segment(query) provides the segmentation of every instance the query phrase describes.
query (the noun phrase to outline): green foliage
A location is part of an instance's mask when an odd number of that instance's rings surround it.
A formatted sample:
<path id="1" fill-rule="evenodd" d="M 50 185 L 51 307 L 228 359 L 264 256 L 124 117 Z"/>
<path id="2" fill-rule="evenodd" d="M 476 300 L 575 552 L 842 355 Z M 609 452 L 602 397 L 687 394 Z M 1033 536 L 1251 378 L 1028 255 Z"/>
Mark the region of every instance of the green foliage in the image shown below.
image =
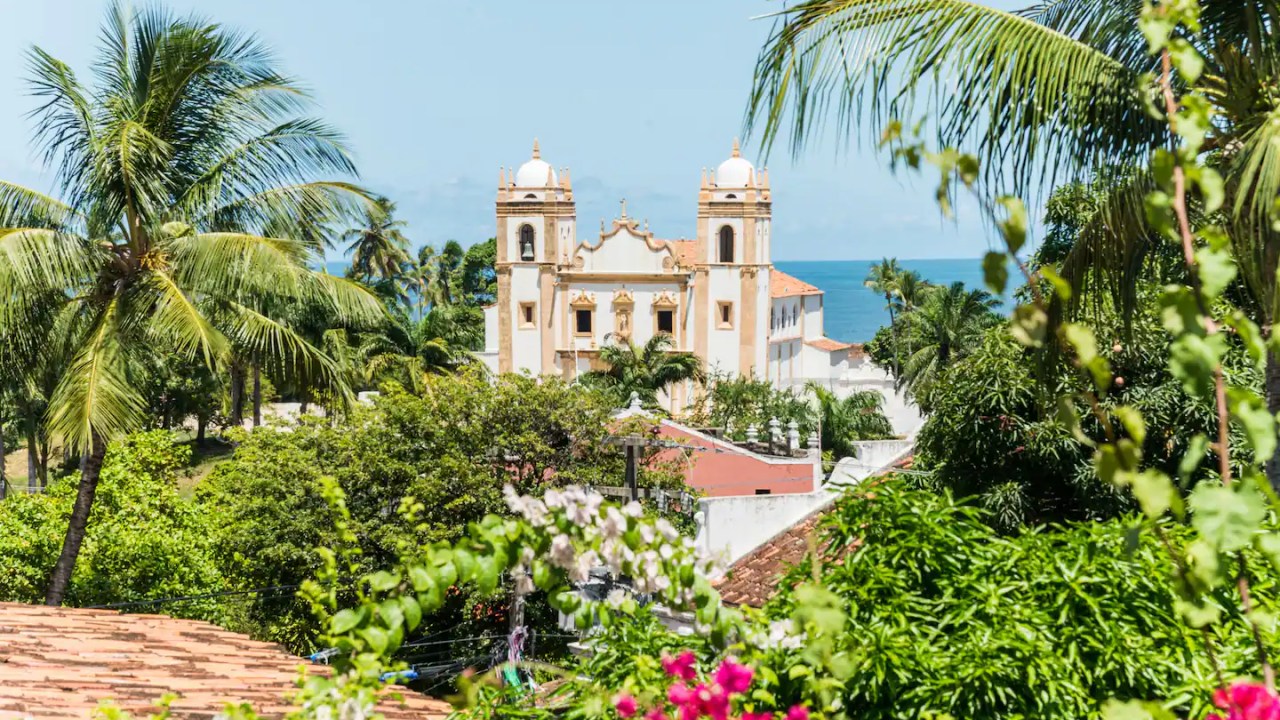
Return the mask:
<path id="1" fill-rule="evenodd" d="M 1119 522 L 1084 524 L 1053 532 L 1027 531 L 1006 538 L 994 534 L 978 509 L 954 502 L 948 493 L 923 492 L 898 477 L 846 495 L 823 520 L 822 583 L 849 608 L 841 638 L 852 650 L 852 674 L 842 686 L 843 705 L 860 718 L 912 718 L 931 711 L 964 718 L 1097 717 L 1107 698 L 1177 698 L 1182 710 L 1202 706 L 1214 681 L 1208 661 L 1197 651 L 1198 633 L 1182 624 L 1173 607 L 1174 594 L 1165 580 L 1173 568 L 1156 538 L 1144 535 L 1132 546 Z M 772 617 L 785 617 L 801 597 L 796 587 L 815 572 L 810 558 L 778 584 L 783 590 L 767 609 Z M 1220 651 L 1227 662 L 1240 662 L 1245 639 L 1235 635 Z"/>
<path id="2" fill-rule="evenodd" d="M 390 386 L 370 407 L 357 407 L 341 422 L 306 421 L 286 430 L 260 429 L 242 438 L 233 459 L 220 465 L 196 490 L 201 505 L 219 521 L 214 537 L 219 559 L 235 586 L 247 588 L 297 584 L 312 575 L 320 563 L 313 548 L 334 544 L 320 480 L 332 477 L 344 491 L 362 552 L 362 572 L 390 565 L 398 542 L 409 540 L 418 544 L 457 540 L 469 522 L 505 512 L 500 489 L 508 482 L 523 492 L 569 484 L 617 485 L 623 475 L 623 458 L 616 448 L 604 443 L 614 405 L 599 394 L 553 380 L 507 375 L 491 378 L 470 370 L 457 375 L 427 377 L 420 395 Z M 454 628 L 457 635 L 505 627 L 505 599 L 488 595 L 451 596 L 447 612 L 427 622 L 434 629 Z M 302 609 L 267 600 L 253 609 L 250 620 L 261 634 L 303 650 L 314 643 L 316 630 Z M 639 481 L 643 486 L 681 487 L 682 474 L 658 463 L 641 463 Z M 411 496 L 425 505 L 412 526 L 387 513 Z"/>
<path id="3" fill-rule="evenodd" d="M 854 390 L 844 397 L 815 383 L 811 383 L 805 388 L 813 398 L 821 430 L 821 446 L 823 450 L 832 452 L 836 458 L 857 456 L 853 443 L 862 440 L 875 440 L 893 437 L 893 428 L 882 412 L 883 396 L 876 390 Z"/>
<path id="4" fill-rule="evenodd" d="M 605 391 L 619 407 L 625 406 L 634 392 L 647 407 L 658 407 L 658 393 L 668 391 L 675 385 L 689 381 L 702 381 L 705 377 L 701 360 L 690 353 L 671 350 L 675 342 L 671 336 L 662 333 L 653 335 L 641 348 L 622 337 L 600 349 L 600 361 L 607 367 L 585 373 L 582 377 L 583 384 Z"/>
<path id="5" fill-rule="evenodd" d="M 151 431 L 112 445 L 103 467 L 87 536 L 68 593 L 68 602 L 80 606 L 223 591 L 224 578 L 214 554 L 214 538 L 218 517 L 179 493 L 176 484 L 178 471 L 188 465 L 190 449 L 175 443 L 167 431 Z M 45 581 L 58 555 L 77 488 L 76 475 L 55 479 L 44 494 L 15 494 L 0 502 L 0 572 L 7 580 L 0 584 L 0 600 L 34 602 L 43 601 Z M 163 606 L 167 614 L 226 620 L 212 600 Z"/>
<path id="6" fill-rule="evenodd" d="M 817 430 L 816 418 L 808 401 L 794 390 L 777 388 L 771 381 L 713 371 L 707 380 L 704 391 L 698 396 L 691 411 L 690 421 L 694 426 L 724 428 L 729 427 L 731 439 L 745 440 L 747 427 L 755 425 L 762 437 L 766 436 L 769 421 L 776 417 L 785 428 L 793 419 L 798 425 L 802 438 Z"/>

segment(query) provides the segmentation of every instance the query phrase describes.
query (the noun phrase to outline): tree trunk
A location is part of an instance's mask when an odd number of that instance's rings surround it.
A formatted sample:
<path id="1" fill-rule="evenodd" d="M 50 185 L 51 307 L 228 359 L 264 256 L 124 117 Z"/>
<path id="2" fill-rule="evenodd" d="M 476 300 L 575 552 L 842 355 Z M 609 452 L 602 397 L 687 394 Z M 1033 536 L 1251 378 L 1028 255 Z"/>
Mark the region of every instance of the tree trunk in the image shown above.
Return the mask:
<path id="1" fill-rule="evenodd" d="M 1268 351 L 1265 373 L 1265 392 L 1268 408 L 1273 415 L 1280 410 L 1280 358 L 1274 352 Z M 1266 473 L 1272 487 L 1280 492 L 1280 452 L 1270 458 L 1266 464 Z"/>
<path id="2" fill-rule="evenodd" d="M 244 396 L 245 374 L 243 366 L 239 363 L 233 361 L 231 368 L 230 401 L 230 412 L 232 424 L 237 427 L 242 426 L 244 411 Z"/>
<path id="3" fill-rule="evenodd" d="M 35 419 L 29 416 L 26 420 L 27 426 L 26 431 L 28 471 L 27 473 L 29 493 L 33 493 L 39 490 L 38 460 L 36 436 Z"/>
<path id="4" fill-rule="evenodd" d="M 38 471 L 38 479 L 42 490 L 47 487 L 48 475 L 48 468 L 50 453 L 47 436 L 40 441 L 38 451 L 39 462 Z"/>
<path id="5" fill-rule="evenodd" d="M 900 352 L 897 326 L 891 298 L 888 294 L 885 295 L 890 317 L 891 336 L 894 347 L 894 378 L 895 384 L 899 382 L 900 374 L 900 361 L 899 356 Z"/>
<path id="6" fill-rule="evenodd" d="M 206 438 L 207 426 L 210 418 L 206 415 L 197 413 L 197 431 L 195 440 L 197 445 L 204 445 L 206 442 Z"/>
<path id="7" fill-rule="evenodd" d="M 8 483 L 6 465 L 6 448 L 4 438 L 4 417 L 0 413 L 0 499 L 6 498 L 8 491 Z"/>
<path id="8" fill-rule="evenodd" d="M 261 384 L 260 369 L 259 365 L 255 362 L 252 369 L 253 373 L 252 403 L 253 413 L 253 427 L 258 428 L 261 424 Z"/>
<path id="9" fill-rule="evenodd" d="M 92 447 L 79 482 L 78 490 L 60 555 L 49 581 L 45 601 L 46 605 L 57 606 L 62 604 L 81 548 L 98 483 L 100 472 L 106 452 L 106 444 L 103 439 L 95 436 L 92 442 Z"/>

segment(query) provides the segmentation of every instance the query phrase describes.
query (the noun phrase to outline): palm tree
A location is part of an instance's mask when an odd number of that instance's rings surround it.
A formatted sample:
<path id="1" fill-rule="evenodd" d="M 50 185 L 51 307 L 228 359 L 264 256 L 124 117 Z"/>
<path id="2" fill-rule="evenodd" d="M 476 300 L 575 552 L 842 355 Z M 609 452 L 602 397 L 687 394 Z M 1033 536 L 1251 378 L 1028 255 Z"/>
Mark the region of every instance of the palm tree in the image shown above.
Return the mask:
<path id="1" fill-rule="evenodd" d="M 875 138 L 893 121 L 932 112 L 939 145 L 967 149 L 982 158 L 984 195 L 1015 189 L 1023 194 L 1042 195 L 1064 179 L 1082 180 L 1118 167 L 1119 177 L 1066 257 L 1060 270 L 1078 290 L 1094 277 L 1131 311 L 1137 303 L 1133 289 L 1147 257 L 1159 251 L 1161 242 L 1146 222 L 1142 200 L 1154 184 L 1145 169 L 1154 151 L 1170 143 L 1167 124 L 1144 111 L 1161 58 L 1152 56 L 1136 22 L 1145 0 L 1042 0 L 1014 14 L 963 0 L 803 0 L 778 13 L 779 21 L 758 60 L 748 122 L 760 129 L 766 147 L 789 127 L 795 152 L 834 109 L 838 128 L 864 127 Z M 1201 0 L 1200 34 L 1182 37 L 1206 60 L 1199 78 L 1176 77 L 1180 90 L 1200 91 L 1215 116 L 1202 148 L 1225 180 L 1223 220 L 1241 273 L 1245 308 L 1264 329 L 1277 322 L 1277 259 L 1280 255 L 1280 235 L 1269 218 L 1274 199 L 1280 192 L 1280 110 L 1272 90 L 1280 81 L 1279 5 L 1272 0 Z M 1280 412 L 1280 354 L 1268 351 L 1265 389 L 1271 413 Z M 1280 488 L 1279 454 L 1267 466 L 1273 486 Z"/>
<path id="2" fill-rule="evenodd" d="M 895 258 L 884 258 L 880 263 L 872 265 L 864 282 L 865 286 L 877 293 L 883 295 L 890 318 L 890 326 L 894 347 L 894 376 L 898 376 L 900 371 L 895 298 L 897 294 L 899 277 L 902 273 L 902 269 Z"/>
<path id="3" fill-rule="evenodd" d="M 883 396 L 875 390 L 856 390 L 843 399 L 834 392 L 814 382 L 809 382 L 805 387 L 813 396 L 821 430 L 821 447 L 832 451 L 836 458 L 857 456 L 853 443 L 857 441 L 882 439 L 893 437 L 892 425 L 882 412 Z"/>
<path id="4" fill-rule="evenodd" d="M 583 375 L 584 382 L 604 389 L 614 394 L 617 401 L 623 402 L 635 392 L 646 405 L 657 406 L 657 394 L 673 385 L 691 380 L 701 382 L 706 378 L 700 360 L 690 353 L 672 351 L 673 340 L 668 334 L 653 335 L 641 348 L 628 341 L 607 344 L 600 349 L 600 359 L 607 369 L 589 371 Z"/>
<path id="5" fill-rule="evenodd" d="M 1000 318 L 993 310 L 999 301 L 983 290 L 967 290 L 962 282 L 954 282 L 949 286 L 935 288 L 928 292 L 922 305 L 913 315 L 913 344 L 917 347 L 906 360 L 900 382 L 927 412 L 928 406 L 928 391 L 944 369 L 970 352 L 978 345 L 984 332 L 1000 322 Z"/>
<path id="6" fill-rule="evenodd" d="M 913 352 L 911 341 L 912 333 L 912 314 L 916 311 L 926 295 L 934 286 L 924 280 L 917 271 L 903 271 L 897 276 L 895 291 L 899 312 L 899 318 L 902 322 L 907 356 Z"/>
<path id="7" fill-rule="evenodd" d="M 356 353 L 363 367 L 365 382 L 371 385 L 382 379 L 393 379 L 415 392 L 421 389 L 425 375 L 449 373 L 475 363 L 473 352 L 482 349 L 484 340 L 483 314 L 479 309 L 457 305 L 435 305 L 423 317 L 415 319 L 405 311 L 393 312 L 387 325 L 378 332 L 366 333 L 360 340 Z"/>
<path id="8" fill-rule="evenodd" d="M 356 278 L 366 281 L 378 280 L 394 282 L 402 278 L 404 265 L 410 261 L 408 250 L 409 240 L 401 233 L 406 223 L 394 217 L 396 204 L 384 197 L 379 197 L 365 211 L 361 226 L 348 229 L 342 236 L 342 241 L 348 244 L 346 252 L 351 256 L 351 269 Z"/>
<path id="9" fill-rule="evenodd" d="M 383 314 L 379 302 L 356 285 L 309 269 L 318 259 L 313 230 L 299 222 L 338 221 L 369 205 L 368 195 L 349 183 L 314 179 L 322 174 L 351 175 L 355 170 L 339 135 L 321 122 L 300 115 L 308 102 L 299 87 L 276 71 L 269 51 L 253 37 L 229 31 L 199 18 L 177 19 L 158 8 L 135 13 L 113 4 L 103 30 L 96 88 L 85 88 L 68 66 L 40 48 L 32 51 L 31 88 L 41 104 L 35 114 L 37 140 L 59 181 L 64 201 L 12 183 L 0 182 L 0 327 L 0 335 L 39 316 L 39 303 L 52 295 L 74 338 L 75 353 L 60 377 L 44 420 L 49 433 L 85 458 L 61 554 L 50 576 L 45 602 L 62 602 L 80 549 L 108 443 L 142 426 L 146 405 L 133 369 L 160 349 L 221 365 L 233 343 L 303 374 L 337 379 L 329 358 L 261 310 L 259 300 L 328 302 L 342 318 L 372 322 Z"/>

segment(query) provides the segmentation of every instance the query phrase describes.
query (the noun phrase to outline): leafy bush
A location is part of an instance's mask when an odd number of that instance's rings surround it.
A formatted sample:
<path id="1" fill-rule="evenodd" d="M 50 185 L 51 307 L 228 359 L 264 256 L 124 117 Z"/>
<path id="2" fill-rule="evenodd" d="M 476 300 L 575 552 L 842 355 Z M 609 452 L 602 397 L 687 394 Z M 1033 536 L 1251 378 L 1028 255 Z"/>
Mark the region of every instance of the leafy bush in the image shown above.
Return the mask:
<path id="1" fill-rule="evenodd" d="M 1215 683 L 1210 664 L 1199 648 L 1200 633 L 1184 624 L 1175 608 L 1176 596 L 1167 579 L 1172 571 L 1167 554 L 1153 535 L 1127 536 L 1121 523 L 1086 523 L 1055 532 L 1027 531 L 1006 538 L 993 533 L 977 508 L 957 503 L 948 495 L 914 489 L 897 477 L 848 494 L 835 505 L 822 524 L 825 546 L 817 572 L 824 586 L 848 603 L 845 637 L 851 652 L 852 672 L 843 684 L 843 705 L 851 716 L 862 718 L 916 718 L 931 712 L 962 718 L 1095 718 L 1108 698 L 1168 698 L 1185 705 L 1190 691 L 1206 700 Z M 1239 623 L 1215 631 L 1218 653 L 1228 672 L 1245 671 L 1252 658 L 1248 635 Z M 775 618 L 786 617 L 798 602 L 795 586 L 815 576 L 814 560 L 808 558 L 786 576 L 767 612 Z"/>
<path id="2" fill-rule="evenodd" d="M 177 492 L 177 472 L 188 463 L 190 450 L 174 442 L 169 432 L 154 431 L 133 436 L 110 447 L 105 461 L 87 533 L 67 598 L 72 605 L 90 605 L 207 593 L 224 589 L 222 575 L 214 560 L 213 537 L 218 518 Z M 0 600 L 26 602 L 42 602 L 47 578 L 58 556 L 76 492 L 78 477 L 74 475 L 53 480 L 45 494 L 16 494 L 0 502 L 0 578 Z M 163 606 L 167 614 L 225 619 L 213 600 Z"/>

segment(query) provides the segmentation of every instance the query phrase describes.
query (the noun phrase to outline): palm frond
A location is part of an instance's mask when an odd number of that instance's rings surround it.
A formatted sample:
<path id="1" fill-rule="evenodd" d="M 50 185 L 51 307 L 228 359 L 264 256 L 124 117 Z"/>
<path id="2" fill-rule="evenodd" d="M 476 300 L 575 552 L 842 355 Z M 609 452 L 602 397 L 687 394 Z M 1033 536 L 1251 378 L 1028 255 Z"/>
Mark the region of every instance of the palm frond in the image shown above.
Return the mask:
<path id="1" fill-rule="evenodd" d="M 89 450 L 96 438 L 108 441 L 121 437 L 140 426 L 146 410 L 145 401 L 128 375 L 128 357 L 120 341 L 122 334 L 117 303 L 111 302 L 95 315 L 92 328 L 58 384 L 50 401 L 47 422 L 49 432 L 75 451 Z"/>
<path id="2" fill-rule="evenodd" d="M 67 204 L 45 194 L 17 184 L 0 180 L 0 228 L 25 227 L 36 227 L 66 231 L 70 225 L 78 219 L 78 214 Z"/>
<path id="3" fill-rule="evenodd" d="M 213 367 L 216 360 L 222 358 L 230 349 L 226 338 L 213 326 L 205 315 L 179 286 L 170 273 L 160 270 L 153 270 L 145 276 L 144 282 L 138 284 L 138 291 L 145 292 L 145 303 L 151 307 L 147 324 L 147 335 L 185 357 L 192 357 L 199 353 L 208 367 Z"/>
<path id="4" fill-rule="evenodd" d="M 1044 186 L 1063 175 L 1075 175 L 1106 158 L 1141 159 L 1163 138 L 1162 126 L 1145 115 L 1135 91 L 1140 73 L 1101 50 L 1021 16 L 961 0 L 806 0 L 778 13 L 775 29 L 758 58 L 748 116 L 748 128 L 759 131 L 766 151 L 786 129 L 795 154 L 831 116 L 842 134 L 866 123 L 877 136 L 890 120 L 911 122 L 920 117 L 936 118 L 937 143 L 974 152 L 983 160 L 985 182 L 998 189 L 1009 179 L 1023 187 Z"/>

